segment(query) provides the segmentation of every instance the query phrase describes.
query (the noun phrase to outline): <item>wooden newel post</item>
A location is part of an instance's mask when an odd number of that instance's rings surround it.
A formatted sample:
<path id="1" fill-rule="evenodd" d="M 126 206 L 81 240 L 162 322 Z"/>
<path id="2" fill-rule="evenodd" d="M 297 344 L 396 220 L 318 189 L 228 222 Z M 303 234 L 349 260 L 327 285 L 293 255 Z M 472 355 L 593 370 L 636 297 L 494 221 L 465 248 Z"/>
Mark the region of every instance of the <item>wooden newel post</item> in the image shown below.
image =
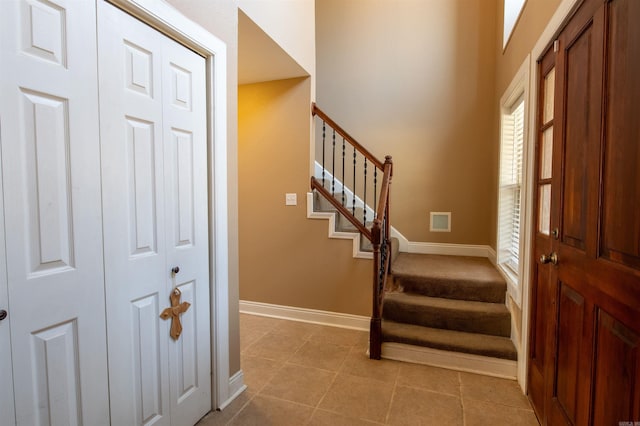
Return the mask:
<path id="1" fill-rule="evenodd" d="M 372 316 L 370 326 L 370 346 L 369 350 L 371 359 L 381 359 L 381 314 L 380 299 L 381 293 L 380 284 L 380 260 L 381 230 L 380 221 L 376 220 L 372 228 L 373 258 L 373 293 Z"/>

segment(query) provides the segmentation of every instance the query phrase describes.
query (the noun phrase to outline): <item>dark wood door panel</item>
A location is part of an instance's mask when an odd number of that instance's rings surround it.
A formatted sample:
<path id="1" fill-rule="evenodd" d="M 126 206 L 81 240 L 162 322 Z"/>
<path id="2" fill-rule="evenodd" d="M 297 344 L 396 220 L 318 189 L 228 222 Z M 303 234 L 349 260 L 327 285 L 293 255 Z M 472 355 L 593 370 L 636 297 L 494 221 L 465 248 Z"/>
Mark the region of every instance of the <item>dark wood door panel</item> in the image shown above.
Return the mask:
<path id="1" fill-rule="evenodd" d="M 609 6 L 606 86 L 607 98 L 605 117 L 605 157 L 603 195 L 603 210 L 601 248 L 601 256 L 640 271 L 640 77 L 640 26 L 638 22 L 640 15 L 640 2 L 636 0 L 613 0 Z"/>
<path id="2" fill-rule="evenodd" d="M 587 174 L 587 148 L 589 139 L 594 137 L 590 131 L 590 122 L 591 110 L 594 106 L 590 104 L 591 80 L 590 75 L 594 59 L 591 54 L 592 48 L 592 25 L 588 25 L 578 36 L 575 40 L 565 41 L 567 45 L 564 52 L 564 81 L 565 85 L 563 134 L 560 139 L 564 142 L 563 156 L 562 197 L 561 223 L 562 239 L 564 243 L 584 250 L 587 224 L 587 202 L 589 196 Z"/>
<path id="3" fill-rule="evenodd" d="M 554 320 L 554 315 L 552 309 L 552 299 L 553 293 L 550 289 L 549 280 L 549 268 L 537 265 L 536 281 L 533 291 L 534 306 L 532 306 L 532 319 L 539 325 L 533 332 L 531 337 L 530 354 L 532 362 L 542 367 L 545 363 L 545 353 L 547 349 L 549 323 Z"/>
<path id="4" fill-rule="evenodd" d="M 559 281 L 570 282 L 573 288 L 584 297 L 606 310 L 640 334 L 640 271 L 630 270 L 626 267 L 603 258 L 595 259 L 586 256 L 580 251 L 572 247 L 560 246 L 557 253 L 559 264 L 557 268 Z"/>
<path id="5" fill-rule="evenodd" d="M 578 404 L 580 356 L 583 345 L 583 331 L 585 315 L 585 298 L 566 284 L 560 283 L 559 287 L 558 304 L 557 336 L 558 340 L 556 362 L 556 379 L 554 396 L 557 400 L 559 406 L 563 411 L 567 419 L 573 424 L 576 419 L 576 409 Z"/>
<path id="6" fill-rule="evenodd" d="M 547 370 L 545 361 L 548 357 L 547 353 L 551 354 L 548 342 L 549 328 L 554 322 L 555 314 L 553 308 L 554 293 L 551 289 L 549 275 L 550 268 L 546 265 L 534 264 L 534 281 L 532 293 L 531 321 L 537 325 L 531 330 L 529 352 L 528 395 L 535 412 L 539 419 L 544 418 L 545 408 L 546 382 L 545 377 Z"/>
<path id="7" fill-rule="evenodd" d="M 599 310 L 597 317 L 597 333 L 595 349 L 595 372 L 594 376 L 593 425 L 616 425 L 622 422 L 638 420 L 638 407 L 640 403 L 640 390 L 637 385 L 640 381 L 640 363 L 639 348 L 640 340 L 637 333 L 632 331 L 603 310 Z"/>

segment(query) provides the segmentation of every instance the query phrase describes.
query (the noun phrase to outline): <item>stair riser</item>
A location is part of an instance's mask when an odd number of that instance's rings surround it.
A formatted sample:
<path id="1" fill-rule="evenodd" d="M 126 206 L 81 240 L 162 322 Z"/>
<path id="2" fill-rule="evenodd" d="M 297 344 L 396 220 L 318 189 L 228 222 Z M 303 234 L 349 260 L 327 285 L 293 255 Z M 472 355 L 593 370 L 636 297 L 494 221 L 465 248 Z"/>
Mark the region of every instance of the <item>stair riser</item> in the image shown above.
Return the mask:
<path id="1" fill-rule="evenodd" d="M 382 341 L 385 342 L 391 342 L 400 343 L 436 349 L 455 352 L 464 353 L 504 359 L 516 361 L 517 359 L 517 354 L 515 350 L 507 354 L 495 350 L 480 348 L 476 348 L 472 349 L 460 346 L 425 341 L 415 338 L 402 337 L 389 334 L 383 332 Z"/>
<path id="2" fill-rule="evenodd" d="M 431 307 L 417 306 L 385 300 L 383 311 L 383 318 L 392 321 L 429 327 L 498 336 L 509 337 L 511 330 L 510 312 L 498 313 L 472 312 Z"/>
<path id="3" fill-rule="evenodd" d="M 450 299 L 474 301 L 493 303 L 505 303 L 506 286 L 495 286 L 491 285 L 483 286 L 477 283 L 457 282 L 453 281 L 447 282 L 431 281 L 427 279 L 422 279 L 411 277 L 404 277 L 394 276 L 394 283 L 396 288 L 400 288 L 407 293 L 414 293 L 426 296 Z"/>
<path id="4" fill-rule="evenodd" d="M 516 360 L 517 352 L 513 343 L 509 338 L 503 337 L 431 328 L 383 320 L 382 325 L 383 342 L 393 342 L 453 352 L 467 353 L 510 360 Z"/>

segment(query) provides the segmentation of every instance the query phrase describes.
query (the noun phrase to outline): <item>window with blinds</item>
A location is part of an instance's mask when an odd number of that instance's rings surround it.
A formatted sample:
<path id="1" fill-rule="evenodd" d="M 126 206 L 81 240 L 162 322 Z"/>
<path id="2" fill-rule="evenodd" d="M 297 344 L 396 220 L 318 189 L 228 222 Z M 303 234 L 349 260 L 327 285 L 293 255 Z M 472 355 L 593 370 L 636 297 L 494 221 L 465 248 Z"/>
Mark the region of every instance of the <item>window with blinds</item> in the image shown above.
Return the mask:
<path id="1" fill-rule="evenodd" d="M 500 168 L 499 207 L 498 262 L 503 268 L 516 277 L 518 276 L 520 251 L 522 173 L 524 134 L 524 96 L 520 96 L 516 102 L 506 109 L 502 117 L 502 124 Z"/>

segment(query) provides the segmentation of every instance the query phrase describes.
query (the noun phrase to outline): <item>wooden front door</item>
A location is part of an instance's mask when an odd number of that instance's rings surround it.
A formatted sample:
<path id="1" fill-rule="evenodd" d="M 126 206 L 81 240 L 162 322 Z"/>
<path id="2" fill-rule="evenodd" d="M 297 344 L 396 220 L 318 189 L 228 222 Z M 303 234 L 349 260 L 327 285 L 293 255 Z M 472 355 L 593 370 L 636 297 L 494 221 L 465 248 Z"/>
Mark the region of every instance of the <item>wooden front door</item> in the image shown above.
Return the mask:
<path id="1" fill-rule="evenodd" d="M 536 260 L 533 273 L 528 395 L 542 424 L 611 425 L 640 420 L 640 150 L 640 25 L 640 3 L 636 0 L 585 0 L 560 33 L 555 44 L 539 61 L 539 107 L 537 125 L 535 249 Z"/>

